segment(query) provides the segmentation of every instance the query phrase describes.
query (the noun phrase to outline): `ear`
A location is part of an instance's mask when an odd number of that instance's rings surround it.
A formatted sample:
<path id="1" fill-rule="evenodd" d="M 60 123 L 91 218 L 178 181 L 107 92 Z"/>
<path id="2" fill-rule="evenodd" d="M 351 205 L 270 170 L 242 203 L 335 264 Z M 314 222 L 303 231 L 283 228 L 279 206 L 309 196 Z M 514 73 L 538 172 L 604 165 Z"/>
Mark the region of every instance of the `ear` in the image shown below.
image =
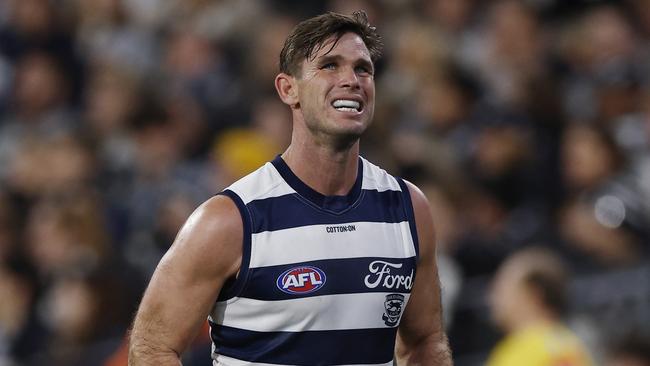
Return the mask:
<path id="1" fill-rule="evenodd" d="M 299 103 L 298 92 L 297 90 L 296 79 L 292 76 L 285 73 L 281 73 L 276 76 L 275 81 L 275 87 L 279 96 L 283 103 L 288 105 L 293 108 Z"/>

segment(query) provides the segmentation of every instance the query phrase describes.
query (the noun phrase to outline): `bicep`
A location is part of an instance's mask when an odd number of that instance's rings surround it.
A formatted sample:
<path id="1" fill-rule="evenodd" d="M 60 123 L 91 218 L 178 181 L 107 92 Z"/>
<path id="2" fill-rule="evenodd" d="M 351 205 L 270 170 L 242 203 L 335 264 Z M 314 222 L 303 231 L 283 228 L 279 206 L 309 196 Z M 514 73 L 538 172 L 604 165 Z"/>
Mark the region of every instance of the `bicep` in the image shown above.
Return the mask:
<path id="1" fill-rule="evenodd" d="M 242 236 L 241 221 L 234 205 L 230 199 L 223 197 L 217 197 L 203 205 L 192 214 L 179 233 L 173 245 L 160 262 L 154 273 L 141 302 L 132 331 L 132 342 L 144 342 L 149 347 L 180 354 L 189 344 L 206 318 L 225 280 L 236 272 L 241 256 L 241 240 Z"/>

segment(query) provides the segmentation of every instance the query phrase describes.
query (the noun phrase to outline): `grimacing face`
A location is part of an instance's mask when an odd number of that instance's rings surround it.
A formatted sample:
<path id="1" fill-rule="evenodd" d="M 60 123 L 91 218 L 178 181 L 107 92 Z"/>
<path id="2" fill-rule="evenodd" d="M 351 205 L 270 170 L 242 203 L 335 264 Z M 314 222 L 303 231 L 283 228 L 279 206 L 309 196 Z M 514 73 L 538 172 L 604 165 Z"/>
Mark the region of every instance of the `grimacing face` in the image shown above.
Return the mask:
<path id="1" fill-rule="evenodd" d="M 375 97 L 374 68 L 368 49 L 360 36 L 349 31 L 343 35 L 332 49 L 333 37 L 328 39 L 314 57 L 303 61 L 300 75 L 295 78 L 300 111 L 309 130 L 316 135 L 337 136 L 358 139 L 373 120 Z"/>

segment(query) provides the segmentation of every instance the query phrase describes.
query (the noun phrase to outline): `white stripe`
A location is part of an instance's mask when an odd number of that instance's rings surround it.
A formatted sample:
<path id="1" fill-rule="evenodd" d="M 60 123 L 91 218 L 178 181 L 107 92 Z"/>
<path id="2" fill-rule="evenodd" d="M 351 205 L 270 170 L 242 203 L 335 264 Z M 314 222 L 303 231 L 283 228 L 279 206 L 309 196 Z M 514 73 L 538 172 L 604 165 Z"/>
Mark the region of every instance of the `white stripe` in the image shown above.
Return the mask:
<path id="1" fill-rule="evenodd" d="M 257 170 L 242 178 L 227 188 L 238 194 L 245 204 L 257 199 L 261 199 L 280 196 L 295 193 L 295 192 L 284 180 L 272 163 L 268 162 Z M 395 178 L 379 167 L 362 158 L 364 166 L 363 173 L 362 189 L 371 190 L 376 190 L 380 192 L 389 190 L 398 191 L 402 190 Z"/>
<path id="2" fill-rule="evenodd" d="M 257 363 L 253 363 L 246 361 L 244 361 L 218 354 L 213 354 L 213 366 L 279 366 L 279 364 Z"/>
<path id="3" fill-rule="evenodd" d="M 389 190 L 398 191 L 402 191 L 396 179 L 381 168 L 362 158 L 364 164 L 363 169 L 363 174 L 362 189 L 371 190 L 376 190 L 380 192 Z"/>
<path id="4" fill-rule="evenodd" d="M 239 298 L 231 302 L 218 302 L 212 314 L 212 318 L 219 324 L 240 329 L 262 332 L 284 331 L 293 332 L 329 330 L 341 330 L 386 328 L 387 326 L 382 318 L 385 308 L 386 293 L 381 292 L 361 293 L 328 295 L 273 301 L 268 301 L 245 298 Z M 404 294 L 403 310 L 409 298 L 410 294 Z"/>
<path id="5" fill-rule="evenodd" d="M 283 179 L 271 163 L 266 163 L 265 165 L 248 175 L 228 187 L 231 190 L 237 194 L 242 200 L 246 204 L 254 200 L 280 196 L 293 193 L 295 192 Z"/>
<path id="6" fill-rule="evenodd" d="M 213 366 L 291 366 L 289 365 L 285 365 L 262 363 L 253 363 L 236 359 L 229 357 L 221 355 L 213 355 Z M 387 363 L 377 364 L 366 364 L 344 365 L 338 365 L 341 366 L 392 366 L 394 361 L 391 361 Z"/>
<path id="7" fill-rule="evenodd" d="M 252 253 L 250 263 L 251 268 L 294 263 L 314 260 L 369 257 L 408 258 L 416 255 L 408 221 L 397 223 L 354 222 L 341 225 L 313 225 L 252 234 Z M 354 226 L 354 231 L 327 233 L 327 227 Z"/>

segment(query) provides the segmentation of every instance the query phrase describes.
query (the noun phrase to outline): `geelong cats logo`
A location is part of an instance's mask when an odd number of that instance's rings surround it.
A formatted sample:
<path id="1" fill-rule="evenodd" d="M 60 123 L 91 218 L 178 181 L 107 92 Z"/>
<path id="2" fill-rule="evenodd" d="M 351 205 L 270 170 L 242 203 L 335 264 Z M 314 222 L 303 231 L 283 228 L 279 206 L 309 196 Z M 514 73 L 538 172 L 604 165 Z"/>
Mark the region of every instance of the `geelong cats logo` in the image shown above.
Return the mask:
<path id="1" fill-rule="evenodd" d="M 405 296 L 400 294 L 390 294 L 386 295 L 386 299 L 384 305 L 385 310 L 384 314 L 382 318 L 387 326 L 392 327 L 396 326 L 400 318 L 404 306 L 404 302 Z"/>
<path id="2" fill-rule="evenodd" d="M 304 266 L 300 267 L 295 267 L 284 272 L 277 278 L 276 285 L 282 291 L 289 294 L 305 294 L 314 292 L 323 287 L 326 281 L 326 275 L 321 269 L 311 266 Z"/>

